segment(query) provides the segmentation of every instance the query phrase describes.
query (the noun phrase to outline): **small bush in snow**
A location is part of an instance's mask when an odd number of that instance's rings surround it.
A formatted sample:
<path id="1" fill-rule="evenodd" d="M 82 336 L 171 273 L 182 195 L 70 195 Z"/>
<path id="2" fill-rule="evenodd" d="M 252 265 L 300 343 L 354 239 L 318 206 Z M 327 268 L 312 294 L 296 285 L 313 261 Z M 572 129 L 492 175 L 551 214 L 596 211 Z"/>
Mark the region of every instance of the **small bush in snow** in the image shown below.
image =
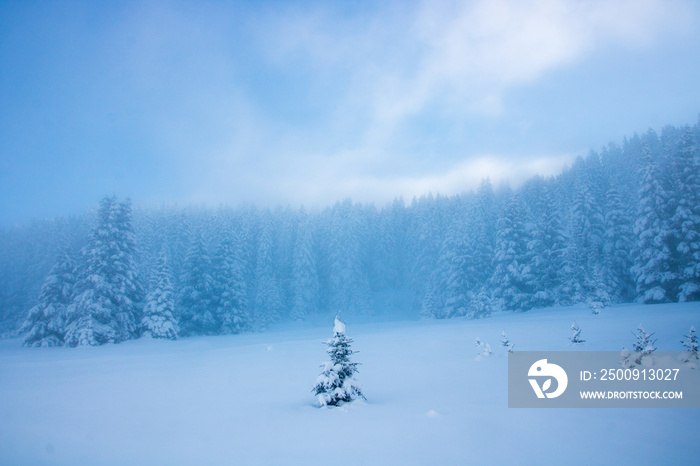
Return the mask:
<path id="1" fill-rule="evenodd" d="M 477 337 L 475 341 L 475 346 L 477 349 L 477 359 L 480 359 L 482 357 L 488 357 L 491 355 L 492 351 L 489 343 L 484 343 Z"/>
<path id="2" fill-rule="evenodd" d="M 603 303 L 600 301 L 591 301 L 589 304 L 591 310 L 593 314 L 598 315 L 603 308 L 605 307 Z"/>
<path id="3" fill-rule="evenodd" d="M 501 334 L 501 345 L 507 349 L 507 352 L 513 352 L 514 345 L 509 339 L 505 332 L 505 330 L 503 330 Z"/>
<path id="4" fill-rule="evenodd" d="M 317 379 L 316 384 L 313 390 L 321 407 L 326 406 L 337 406 L 353 400 L 358 397 L 366 400 L 361 391 L 361 387 L 354 378 L 354 374 L 358 372 L 357 367 L 358 363 L 350 362 L 350 356 L 357 352 L 350 349 L 351 340 L 345 336 L 345 325 L 336 317 L 333 333 L 333 337 L 325 342 L 328 347 L 327 351 L 331 359 L 321 366 L 323 370 Z"/>
<path id="5" fill-rule="evenodd" d="M 630 351 L 623 347 L 623 348 L 620 355 L 621 359 L 620 363 L 623 368 L 630 368 L 635 366 L 634 357 L 633 359 L 632 354 Z"/>
<path id="6" fill-rule="evenodd" d="M 654 332 L 647 334 L 641 323 L 638 327 L 636 334 L 633 332 L 637 339 L 633 346 L 634 351 L 643 353 L 643 356 L 649 355 L 653 353 L 657 348 L 653 345 L 656 343 L 656 339 L 650 339 L 654 334 Z"/>
<path id="7" fill-rule="evenodd" d="M 574 344 L 585 342 L 585 340 L 581 338 L 581 331 L 577 323 L 574 321 L 571 327 L 572 332 L 573 332 L 571 337 L 569 337 L 570 341 Z"/>
<path id="8" fill-rule="evenodd" d="M 648 334 L 640 323 L 636 333 L 633 332 L 637 339 L 633 345 L 633 351 L 630 351 L 623 348 L 621 355 L 621 366 L 628 368 L 638 365 L 647 365 L 652 364 L 651 354 L 657 349 L 654 345 L 657 340 L 651 338 L 654 334 L 653 332 Z"/>
<path id="9" fill-rule="evenodd" d="M 684 356 L 684 362 L 687 362 L 691 360 L 698 360 L 698 339 L 696 334 L 695 336 L 695 327 L 691 325 L 688 335 L 685 335 L 683 340 L 681 342 L 683 346 L 686 350 L 686 354 Z"/>

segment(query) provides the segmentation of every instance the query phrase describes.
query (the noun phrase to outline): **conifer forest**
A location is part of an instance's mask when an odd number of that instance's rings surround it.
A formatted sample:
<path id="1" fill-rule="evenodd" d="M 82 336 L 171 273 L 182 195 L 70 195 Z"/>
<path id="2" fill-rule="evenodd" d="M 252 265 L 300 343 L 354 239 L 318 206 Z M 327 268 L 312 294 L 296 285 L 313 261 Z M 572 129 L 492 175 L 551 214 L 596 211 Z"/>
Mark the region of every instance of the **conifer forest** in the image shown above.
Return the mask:
<path id="1" fill-rule="evenodd" d="M 555 178 L 534 177 L 516 188 L 494 186 L 485 178 L 477 190 L 450 197 L 433 192 L 410 200 L 398 198 L 388 206 L 356 203 L 349 199 L 318 209 L 284 207 L 266 209 L 250 205 L 212 209 L 183 206 L 141 206 L 135 201 L 108 196 L 95 202 L 95 209 L 81 216 L 43 220 L 0 230 L 0 331 L 5 338 L 23 335 L 28 346 L 99 345 L 148 336 L 166 338 L 262 331 L 280 321 L 309 319 L 321 315 L 369 316 L 398 315 L 415 318 L 486 318 L 495 311 L 524 312 L 534 308 L 585 303 L 595 312 L 611 304 L 630 302 L 655 303 L 694 301 L 700 299 L 700 124 L 639 133 L 580 157 Z"/>

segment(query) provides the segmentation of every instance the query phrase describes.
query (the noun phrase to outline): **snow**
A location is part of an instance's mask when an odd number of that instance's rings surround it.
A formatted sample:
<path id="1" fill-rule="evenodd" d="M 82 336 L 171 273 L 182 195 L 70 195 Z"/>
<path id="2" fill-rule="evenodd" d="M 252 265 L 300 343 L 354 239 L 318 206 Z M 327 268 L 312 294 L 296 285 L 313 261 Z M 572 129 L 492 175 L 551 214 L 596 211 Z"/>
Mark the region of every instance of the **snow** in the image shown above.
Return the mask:
<path id="1" fill-rule="evenodd" d="M 571 321 L 576 320 L 586 330 L 587 350 L 616 350 L 634 344 L 633 332 L 640 322 L 655 333 L 659 350 L 683 350 L 679 340 L 700 322 L 700 302 L 677 304 L 612 306 L 595 316 L 586 305 L 511 313 L 495 313 L 490 319 L 359 323 L 347 318 L 358 355 L 360 381 L 367 401 L 358 400 L 338 408 L 319 409 L 311 389 L 318 373 L 331 323 L 279 326 L 266 333 L 184 338 L 177 341 L 144 339 L 97 347 L 22 348 L 20 339 L 0 341 L 0 465 L 122 465 L 126 464 L 211 465 L 312 465 L 332 463 L 339 465 L 373 465 L 556 464 L 565 457 L 567 464 L 693 464 L 697 462 L 697 428 L 700 423 L 700 410 L 662 409 L 507 409 L 507 348 L 497 345 L 489 358 L 474 362 L 472 345 L 477 336 L 494 341 L 505 327 L 520 350 L 579 350 L 569 344 Z"/>
<path id="2" fill-rule="evenodd" d="M 333 331 L 334 334 L 345 334 L 346 327 L 344 323 L 339 320 L 337 316 L 335 319 Z"/>

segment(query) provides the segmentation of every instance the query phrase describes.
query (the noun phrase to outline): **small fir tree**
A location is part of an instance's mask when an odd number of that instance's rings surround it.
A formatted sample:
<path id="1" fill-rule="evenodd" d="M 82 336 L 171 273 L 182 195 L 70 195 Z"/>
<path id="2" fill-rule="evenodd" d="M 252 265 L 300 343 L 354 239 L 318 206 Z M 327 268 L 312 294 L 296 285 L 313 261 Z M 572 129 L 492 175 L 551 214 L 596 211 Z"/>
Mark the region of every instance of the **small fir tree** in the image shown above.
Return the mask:
<path id="1" fill-rule="evenodd" d="M 694 326 L 691 326 L 688 335 L 685 335 L 683 340 L 681 342 L 683 346 L 686 349 L 686 353 L 684 357 L 684 361 L 687 362 L 693 359 L 698 360 L 698 338 L 694 331 L 696 331 Z"/>
<path id="2" fill-rule="evenodd" d="M 513 352 L 514 345 L 509 339 L 504 329 L 501 334 L 501 345 L 506 348 L 507 352 L 511 353 L 512 352 Z"/>
<path id="3" fill-rule="evenodd" d="M 658 349 L 655 347 L 656 339 L 650 338 L 655 334 L 654 332 L 647 334 L 641 323 L 638 327 L 637 332 L 633 333 L 637 339 L 633 346 L 634 351 L 640 353 L 642 357 L 649 355 Z"/>
<path id="4" fill-rule="evenodd" d="M 481 359 L 481 357 L 488 357 L 491 355 L 492 351 L 489 343 L 483 343 L 478 336 L 475 341 L 475 346 L 477 349 L 477 358 L 475 359 Z"/>
<path id="5" fill-rule="evenodd" d="M 647 334 L 643 326 L 640 324 L 636 333 L 634 331 L 633 333 L 637 339 L 633 345 L 633 351 L 627 351 L 628 355 L 622 361 L 624 367 L 633 367 L 640 364 L 647 365 L 653 361 L 650 359 L 653 352 L 657 349 L 654 345 L 657 340 L 650 338 L 655 334 L 653 333 Z"/>
<path id="6" fill-rule="evenodd" d="M 361 387 L 354 378 L 354 374 L 358 372 L 357 367 L 358 363 L 351 362 L 350 356 L 355 353 L 349 346 L 353 341 L 345 336 L 345 325 L 336 316 L 333 332 L 333 337 L 325 342 L 328 347 L 327 351 L 331 359 L 321 366 L 323 370 L 317 379 L 316 384 L 313 390 L 321 407 L 328 406 L 337 406 L 352 401 L 358 397 L 367 400 L 361 392 Z"/>
<path id="7" fill-rule="evenodd" d="M 572 332 L 573 332 L 571 337 L 569 338 L 572 343 L 575 344 L 585 342 L 585 340 L 581 338 L 581 330 L 576 322 L 574 321 L 571 327 Z"/>

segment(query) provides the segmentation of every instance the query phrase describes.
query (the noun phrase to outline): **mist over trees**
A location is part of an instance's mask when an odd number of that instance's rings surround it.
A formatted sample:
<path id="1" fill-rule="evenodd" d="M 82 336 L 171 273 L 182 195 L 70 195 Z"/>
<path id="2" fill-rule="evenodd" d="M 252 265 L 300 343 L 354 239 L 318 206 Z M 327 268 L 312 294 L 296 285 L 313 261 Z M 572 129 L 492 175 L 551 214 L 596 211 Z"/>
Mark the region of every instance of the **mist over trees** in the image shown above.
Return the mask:
<path id="1" fill-rule="evenodd" d="M 130 201 L 106 197 L 95 212 L 68 219 L 57 218 L 0 231 L 0 333 L 5 337 L 27 332 L 26 345 L 73 345 L 118 342 L 146 334 L 158 338 L 260 331 L 283 319 L 305 320 L 317 316 L 390 314 L 436 318 L 483 318 L 496 311 L 526 311 L 535 307 L 589 303 L 595 310 L 613 303 L 637 301 L 648 303 L 700 300 L 700 125 L 680 127 L 666 126 L 659 135 L 652 129 L 578 158 L 568 170 L 553 178 L 534 177 L 517 189 L 495 188 L 485 179 L 476 191 L 453 196 L 426 194 L 407 203 L 400 198 L 382 209 L 345 200 L 317 212 L 291 208 L 261 209 L 251 206 L 213 210 L 170 207 L 132 209 Z"/>

